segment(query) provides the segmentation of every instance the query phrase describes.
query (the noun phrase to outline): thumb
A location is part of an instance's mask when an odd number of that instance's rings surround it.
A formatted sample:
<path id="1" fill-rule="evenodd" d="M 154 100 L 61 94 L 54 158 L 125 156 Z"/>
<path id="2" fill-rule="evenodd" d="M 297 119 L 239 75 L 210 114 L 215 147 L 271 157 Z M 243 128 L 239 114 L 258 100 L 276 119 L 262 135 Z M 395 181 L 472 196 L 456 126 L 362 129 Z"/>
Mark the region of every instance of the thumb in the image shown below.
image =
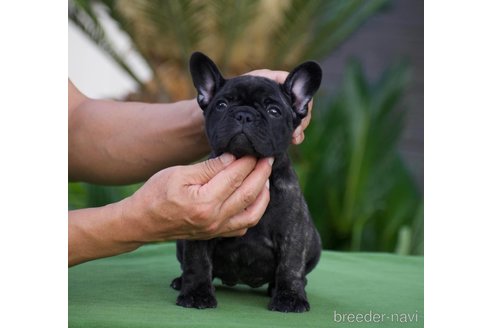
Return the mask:
<path id="1" fill-rule="evenodd" d="M 205 184 L 221 171 L 224 169 L 235 160 L 235 156 L 225 153 L 220 156 L 216 158 L 211 159 L 192 165 L 186 166 L 184 173 L 188 180 L 187 182 L 191 184 Z"/>

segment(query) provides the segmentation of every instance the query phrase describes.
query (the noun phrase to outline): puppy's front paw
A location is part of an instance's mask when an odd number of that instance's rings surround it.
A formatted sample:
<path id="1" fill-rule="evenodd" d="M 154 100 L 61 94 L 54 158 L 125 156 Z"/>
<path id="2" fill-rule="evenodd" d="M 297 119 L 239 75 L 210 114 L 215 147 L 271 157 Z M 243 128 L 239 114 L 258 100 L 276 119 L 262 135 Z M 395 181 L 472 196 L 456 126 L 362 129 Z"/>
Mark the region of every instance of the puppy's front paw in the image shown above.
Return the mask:
<path id="1" fill-rule="evenodd" d="M 298 295 L 298 294 L 291 291 L 278 291 L 274 296 L 268 306 L 268 310 L 283 312 L 305 312 L 310 310 L 310 305 L 306 298 Z"/>
<path id="2" fill-rule="evenodd" d="M 188 293 L 179 295 L 176 302 L 177 305 L 189 308 L 205 309 L 206 308 L 213 308 L 217 307 L 217 302 L 215 297 L 211 291 L 195 290 Z"/>

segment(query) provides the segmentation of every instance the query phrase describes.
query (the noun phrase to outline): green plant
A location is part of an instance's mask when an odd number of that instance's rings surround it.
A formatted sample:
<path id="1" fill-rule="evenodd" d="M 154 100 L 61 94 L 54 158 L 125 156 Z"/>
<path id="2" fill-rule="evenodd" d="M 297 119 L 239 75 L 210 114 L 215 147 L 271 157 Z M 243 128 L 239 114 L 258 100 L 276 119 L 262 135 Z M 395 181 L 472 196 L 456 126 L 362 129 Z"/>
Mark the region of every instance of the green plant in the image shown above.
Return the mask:
<path id="1" fill-rule="evenodd" d="M 71 0 L 69 4 L 69 19 L 77 26 L 117 63 L 141 88 L 129 98 L 141 100 L 175 100 L 196 96 L 188 72 L 188 60 L 191 52 L 199 50 L 213 57 L 226 76 L 235 76 L 256 68 L 290 69 L 305 59 L 320 59 L 325 57 L 352 34 L 367 19 L 386 5 L 390 0 L 214 0 L 181 0 L 177 1 L 161 0 Z M 134 49 L 139 53 L 153 73 L 151 81 L 141 81 L 126 60 L 124 55 L 117 51 L 105 32 L 101 19 L 101 12 L 105 12 L 129 38 Z"/>
<path id="2" fill-rule="evenodd" d="M 359 64 L 352 62 L 348 67 L 342 89 L 335 99 L 329 101 L 325 98 L 318 99 L 312 122 L 306 133 L 305 141 L 295 155 L 295 161 L 306 198 L 316 224 L 322 235 L 324 248 L 357 251 L 395 251 L 405 254 L 423 252 L 422 219 L 422 195 L 400 157 L 397 150 L 397 145 L 402 131 L 405 112 L 397 106 L 408 79 L 408 70 L 402 65 L 397 65 L 388 69 L 376 83 L 370 85 Z"/>
<path id="3" fill-rule="evenodd" d="M 141 184 L 136 184 L 124 186 L 102 186 L 86 183 L 68 183 L 68 207 L 70 210 L 90 207 L 95 207 L 102 206 L 116 202 L 131 195 L 139 188 Z"/>

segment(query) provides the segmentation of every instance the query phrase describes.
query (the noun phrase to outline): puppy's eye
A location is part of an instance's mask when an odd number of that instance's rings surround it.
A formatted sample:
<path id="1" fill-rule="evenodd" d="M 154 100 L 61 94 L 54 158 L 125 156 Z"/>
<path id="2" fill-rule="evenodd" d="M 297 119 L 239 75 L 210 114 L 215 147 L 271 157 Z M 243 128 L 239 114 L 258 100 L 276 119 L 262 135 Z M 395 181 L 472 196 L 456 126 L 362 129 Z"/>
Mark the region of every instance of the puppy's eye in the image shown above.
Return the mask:
<path id="1" fill-rule="evenodd" d="M 226 102 L 225 101 L 221 101 L 216 104 L 216 108 L 218 111 L 222 111 L 226 109 L 228 106 Z"/>
<path id="2" fill-rule="evenodd" d="M 269 108 L 268 106 L 267 112 L 270 116 L 275 117 L 279 117 L 281 114 L 280 109 L 278 107 L 274 106 L 270 106 Z"/>

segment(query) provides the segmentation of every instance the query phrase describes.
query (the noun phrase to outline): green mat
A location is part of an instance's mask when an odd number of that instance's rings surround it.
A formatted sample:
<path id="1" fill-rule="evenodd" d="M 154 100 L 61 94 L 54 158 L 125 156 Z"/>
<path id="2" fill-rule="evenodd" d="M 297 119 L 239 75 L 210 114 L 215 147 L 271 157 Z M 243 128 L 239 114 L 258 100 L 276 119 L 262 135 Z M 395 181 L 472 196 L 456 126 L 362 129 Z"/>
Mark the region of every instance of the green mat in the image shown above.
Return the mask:
<path id="1" fill-rule="evenodd" d="M 68 302 L 69 327 L 277 327 L 424 327 L 423 300 L 423 257 L 415 257 L 376 253 L 347 253 L 324 251 L 320 262 L 313 272 L 308 275 L 307 295 L 311 305 L 311 311 L 301 314 L 272 312 L 267 310 L 268 299 L 265 287 L 254 289 L 245 286 L 225 287 L 215 280 L 218 307 L 214 309 L 199 310 L 182 308 L 174 305 L 178 292 L 169 287 L 171 280 L 180 274 L 179 265 L 175 257 L 175 244 L 166 244 L 145 246 L 132 253 L 86 263 L 69 269 L 68 275 L 69 285 Z"/>

